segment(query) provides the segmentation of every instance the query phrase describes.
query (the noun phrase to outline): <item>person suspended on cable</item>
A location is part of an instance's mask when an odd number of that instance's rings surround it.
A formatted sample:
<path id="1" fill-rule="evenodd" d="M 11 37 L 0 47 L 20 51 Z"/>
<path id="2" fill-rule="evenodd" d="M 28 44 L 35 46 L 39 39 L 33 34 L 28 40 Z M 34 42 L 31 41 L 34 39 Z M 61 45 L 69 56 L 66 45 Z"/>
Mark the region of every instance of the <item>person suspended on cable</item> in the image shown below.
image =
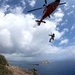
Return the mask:
<path id="1" fill-rule="evenodd" d="M 52 39 L 53 40 L 54 40 L 55 34 L 53 33 L 48 35 L 51 36 L 49 40 L 50 43 Z"/>

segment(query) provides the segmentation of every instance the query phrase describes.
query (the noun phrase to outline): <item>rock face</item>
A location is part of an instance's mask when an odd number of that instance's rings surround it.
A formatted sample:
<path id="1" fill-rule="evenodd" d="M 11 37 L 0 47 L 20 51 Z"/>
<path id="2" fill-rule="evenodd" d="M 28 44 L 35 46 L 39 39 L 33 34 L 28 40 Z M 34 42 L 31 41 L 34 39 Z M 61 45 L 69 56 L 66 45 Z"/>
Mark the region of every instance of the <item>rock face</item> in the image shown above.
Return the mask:
<path id="1" fill-rule="evenodd" d="M 0 55 L 0 75 L 39 75 L 37 70 L 33 69 L 29 70 L 29 69 L 20 68 L 20 67 L 8 65 L 10 64 L 8 62 L 3 55 Z"/>

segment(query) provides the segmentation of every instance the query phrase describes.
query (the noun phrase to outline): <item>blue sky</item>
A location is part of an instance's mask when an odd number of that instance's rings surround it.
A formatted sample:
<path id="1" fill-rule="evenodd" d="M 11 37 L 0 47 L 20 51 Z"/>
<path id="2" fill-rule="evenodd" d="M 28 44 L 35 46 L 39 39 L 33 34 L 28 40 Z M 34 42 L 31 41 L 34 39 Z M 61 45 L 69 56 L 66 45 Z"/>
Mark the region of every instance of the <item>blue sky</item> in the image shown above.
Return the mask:
<path id="1" fill-rule="evenodd" d="M 31 13 L 27 13 L 28 10 L 33 9 L 38 7 L 42 7 L 43 3 L 44 5 L 44 0 L 38 1 L 40 0 L 0 0 L 0 53 L 4 55 L 8 60 L 19 61 L 25 60 L 26 61 L 37 61 L 37 59 L 40 60 L 57 60 L 70 59 L 75 58 L 75 25 L 75 1 L 73 0 L 61 0 L 61 2 L 67 2 L 65 3 L 67 4 L 58 6 L 58 8 L 51 14 L 51 18 L 48 18 L 47 16 L 46 20 L 45 18 L 46 24 L 41 23 L 41 25 L 39 26 L 36 25 L 38 24 L 34 21 L 41 18 L 43 10 L 36 11 Z M 49 38 L 51 37 L 47 36 L 51 33 L 55 33 L 55 40 L 50 43 L 49 42 Z M 49 3 L 55 0 L 48 0 L 48 4 Z"/>

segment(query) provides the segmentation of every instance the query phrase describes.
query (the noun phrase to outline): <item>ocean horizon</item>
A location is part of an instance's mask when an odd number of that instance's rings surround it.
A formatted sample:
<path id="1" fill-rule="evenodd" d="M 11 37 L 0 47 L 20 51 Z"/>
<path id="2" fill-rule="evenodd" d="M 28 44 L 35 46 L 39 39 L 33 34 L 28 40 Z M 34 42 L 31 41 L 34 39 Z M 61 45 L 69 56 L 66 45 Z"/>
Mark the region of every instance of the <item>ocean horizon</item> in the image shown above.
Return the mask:
<path id="1" fill-rule="evenodd" d="M 38 70 L 39 74 L 42 75 L 75 75 L 75 60 L 62 60 L 60 61 L 56 61 L 52 63 L 48 64 L 42 64 L 38 66 L 32 66 L 29 64 L 33 64 L 36 62 L 32 62 L 18 61 L 12 61 L 8 62 L 12 65 L 17 66 L 24 68 L 31 69 L 36 68 L 34 69 Z"/>

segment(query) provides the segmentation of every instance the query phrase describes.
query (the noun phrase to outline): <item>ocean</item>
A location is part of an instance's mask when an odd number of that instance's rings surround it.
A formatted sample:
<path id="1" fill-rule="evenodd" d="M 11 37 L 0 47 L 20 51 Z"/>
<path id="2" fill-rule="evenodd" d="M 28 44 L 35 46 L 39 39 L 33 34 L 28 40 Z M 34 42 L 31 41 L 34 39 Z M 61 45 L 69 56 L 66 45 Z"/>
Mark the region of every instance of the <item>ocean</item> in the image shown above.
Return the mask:
<path id="1" fill-rule="evenodd" d="M 37 69 L 40 75 L 75 75 L 75 60 L 63 60 L 61 61 L 56 61 L 52 63 L 48 64 L 42 64 L 38 66 L 32 66 L 29 64 L 33 64 L 36 62 L 32 62 L 18 61 L 20 62 L 16 61 L 10 61 L 10 64 L 13 65 L 18 66 L 23 68 L 32 69 L 34 68 Z"/>

